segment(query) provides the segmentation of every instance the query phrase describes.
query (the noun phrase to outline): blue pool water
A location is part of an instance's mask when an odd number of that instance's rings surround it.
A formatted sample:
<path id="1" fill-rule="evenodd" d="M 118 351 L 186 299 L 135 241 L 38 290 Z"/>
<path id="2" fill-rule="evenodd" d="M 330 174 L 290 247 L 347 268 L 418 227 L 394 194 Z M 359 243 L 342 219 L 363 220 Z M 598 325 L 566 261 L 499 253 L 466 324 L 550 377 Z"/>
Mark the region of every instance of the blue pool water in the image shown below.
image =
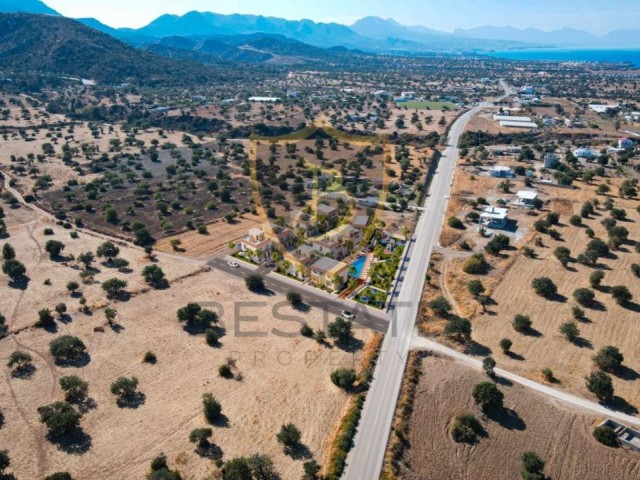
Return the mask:
<path id="1" fill-rule="evenodd" d="M 356 270 L 354 275 L 351 275 L 355 278 L 360 278 L 360 274 L 361 275 L 366 262 L 366 256 L 362 256 L 352 263 L 351 266 L 355 267 L 355 271 Z"/>

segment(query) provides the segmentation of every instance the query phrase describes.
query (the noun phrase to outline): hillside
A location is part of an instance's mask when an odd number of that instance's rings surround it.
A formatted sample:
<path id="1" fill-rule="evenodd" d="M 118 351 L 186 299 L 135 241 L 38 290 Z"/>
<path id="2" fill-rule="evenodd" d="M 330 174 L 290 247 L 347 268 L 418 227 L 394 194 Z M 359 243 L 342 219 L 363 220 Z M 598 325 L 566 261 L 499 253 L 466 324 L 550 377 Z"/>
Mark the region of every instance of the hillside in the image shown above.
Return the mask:
<path id="1" fill-rule="evenodd" d="M 273 60 L 282 63 L 293 63 L 323 61 L 331 61 L 343 55 L 348 54 L 348 50 L 330 50 L 312 46 L 280 35 L 258 34 L 249 35 L 223 35 L 205 38 L 177 36 L 166 37 L 143 45 L 144 48 L 160 55 L 176 58 L 191 59 L 206 63 L 215 63 L 221 60 L 225 61 L 247 63 L 259 63 Z"/>
<path id="2" fill-rule="evenodd" d="M 169 84 L 200 83 L 212 80 L 217 76 L 215 70 L 190 62 L 179 62 L 161 57 L 149 52 L 137 50 L 106 34 L 99 32 L 70 19 L 50 16 L 23 14 L 0 14 L 0 51 L 3 70 L 21 73 L 33 73 L 94 79 L 101 83 L 112 84 L 119 84 L 124 82 L 165 85 Z"/>
<path id="3" fill-rule="evenodd" d="M 38 0 L 0 0 L 0 13 L 28 13 L 52 15 L 61 15 L 56 11 Z"/>

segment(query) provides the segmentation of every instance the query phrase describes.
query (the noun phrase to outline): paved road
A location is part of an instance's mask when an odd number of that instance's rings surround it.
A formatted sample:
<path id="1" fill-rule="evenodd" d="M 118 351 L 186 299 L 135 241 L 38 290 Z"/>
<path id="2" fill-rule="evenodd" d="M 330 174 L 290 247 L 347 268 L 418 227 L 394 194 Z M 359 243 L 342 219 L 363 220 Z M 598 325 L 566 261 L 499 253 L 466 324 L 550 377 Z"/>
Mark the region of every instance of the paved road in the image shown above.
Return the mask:
<path id="1" fill-rule="evenodd" d="M 371 480 L 379 478 L 382 467 L 389 435 L 413 334 L 430 258 L 433 248 L 438 242 L 453 180 L 458 154 L 457 146 L 460 137 L 469 120 L 479 111 L 489 104 L 483 103 L 459 117 L 450 130 L 447 147 L 444 151 L 424 204 L 422 213 L 410 245 L 408 266 L 392 312 L 392 321 L 384 340 L 371 387 L 366 400 L 359 428 L 355 438 L 355 444 L 347 459 L 347 464 L 343 478 L 347 480 Z"/>
<path id="2" fill-rule="evenodd" d="M 540 383 L 528 379 L 496 367 L 495 371 L 498 376 L 527 387 L 543 394 L 549 398 L 556 399 L 586 412 L 606 417 L 628 424 L 640 426 L 640 418 L 634 417 L 609 408 L 603 405 L 562 391 Z M 445 355 L 474 368 L 482 369 L 482 361 L 457 351 L 428 338 L 420 337 L 416 335 L 412 343 L 412 348 L 427 350 Z"/>
<path id="3" fill-rule="evenodd" d="M 216 269 L 221 270 L 238 277 L 243 278 L 252 273 L 262 274 L 265 281 L 265 286 L 267 290 L 285 295 L 291 290 L 296 290 L 302 295 L 304 303 L 313 308 L 321 309 L 327 313 L 327 318 L 330 322 L 344 310 L 350 311 L 356 315 L 354 328 L 364 328 L 374 330 L 383 333 L 387 331 L 389 323 L 388 316 L 383 312 L 368 308 L 363 305 L 347 299 L 340 299 L 326 292 L 274 273 L 264 267 L 257 268 L 239 261 L 240 268 L 232 268 L 227 265 L 228 258 L 217 258 L 210 261 L 208 265 Z"/>

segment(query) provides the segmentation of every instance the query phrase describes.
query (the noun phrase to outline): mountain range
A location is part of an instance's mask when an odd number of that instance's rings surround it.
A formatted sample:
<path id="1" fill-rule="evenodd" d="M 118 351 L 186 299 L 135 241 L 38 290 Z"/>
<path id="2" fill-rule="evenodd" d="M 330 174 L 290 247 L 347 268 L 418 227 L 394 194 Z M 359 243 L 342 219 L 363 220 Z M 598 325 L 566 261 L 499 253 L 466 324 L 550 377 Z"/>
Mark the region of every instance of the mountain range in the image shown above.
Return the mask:
<path id="1" fill-rule="evenodd" d="M 223 79 L 219 70 L 194 62 L 172 60 L 126 44 L 108 35 L 61 16 L 50 16 L 18 13 L 12 14 L 0 13 L 0 67 L 5 75 L 13 73 L 30 73 L 45 77 L 70 77 L 92 79 L 111 85 L 127 82 L 143 83 L 149 85 L 159 84 L 164 85 L 201 84 Z"/>

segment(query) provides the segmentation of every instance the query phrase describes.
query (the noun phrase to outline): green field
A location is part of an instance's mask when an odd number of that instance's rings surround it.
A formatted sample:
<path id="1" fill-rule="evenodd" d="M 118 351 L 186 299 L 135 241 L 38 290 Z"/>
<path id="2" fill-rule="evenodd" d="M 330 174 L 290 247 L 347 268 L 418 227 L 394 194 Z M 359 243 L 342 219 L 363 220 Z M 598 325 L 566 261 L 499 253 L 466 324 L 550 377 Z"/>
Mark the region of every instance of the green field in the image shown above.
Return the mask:
<path id="1" fill-rule="evenodd" d="M 451 102 L 402 102 L 397 104 L 398 108 L 405 107 L 408 109 L 431 110 L 436 110 L 440 111 L 445 107 L 451 110 L 457 110 L 456 105 Z"/>

